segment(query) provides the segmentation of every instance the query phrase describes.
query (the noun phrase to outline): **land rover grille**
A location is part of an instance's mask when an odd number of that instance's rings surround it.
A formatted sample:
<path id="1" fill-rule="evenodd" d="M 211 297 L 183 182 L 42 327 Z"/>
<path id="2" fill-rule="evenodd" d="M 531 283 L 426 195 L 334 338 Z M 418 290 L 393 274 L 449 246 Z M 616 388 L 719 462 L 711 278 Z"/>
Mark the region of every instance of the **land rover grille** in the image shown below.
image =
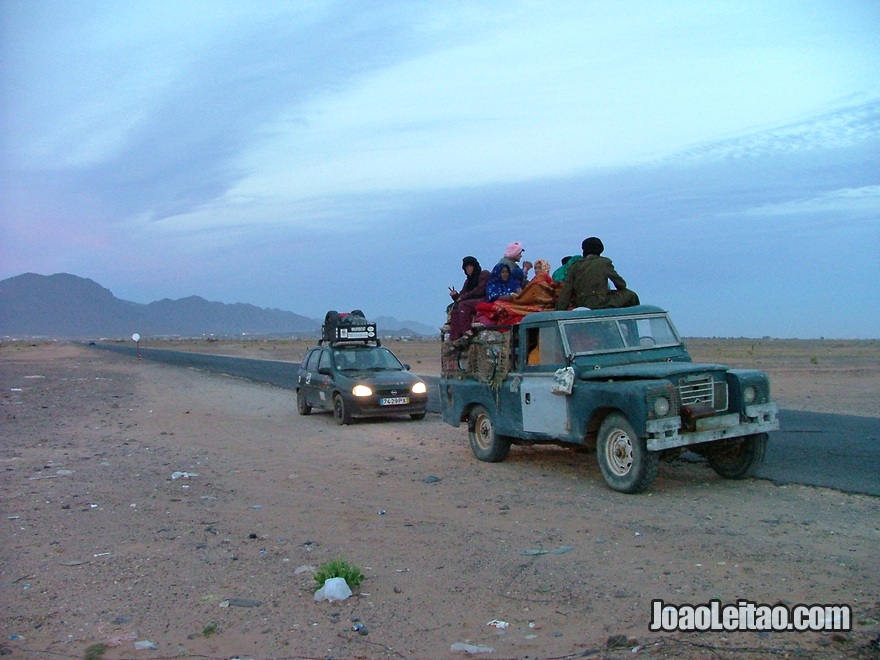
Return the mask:
<path id="1" fill-rule="evenodd" d="M 727 384 L 723 381 L 714 381 L 708 374 L 700 374 L 680 378 L 678 382 L 678 390 L 681 406 L 708 406 L 715 410 L 725 410 L 727 406 Z"/>

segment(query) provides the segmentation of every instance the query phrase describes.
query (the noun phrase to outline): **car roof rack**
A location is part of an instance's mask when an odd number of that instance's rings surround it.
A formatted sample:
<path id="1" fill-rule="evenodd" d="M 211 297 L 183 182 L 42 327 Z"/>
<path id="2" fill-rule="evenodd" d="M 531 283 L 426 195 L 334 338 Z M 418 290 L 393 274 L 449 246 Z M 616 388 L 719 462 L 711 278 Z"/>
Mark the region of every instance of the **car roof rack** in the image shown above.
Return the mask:
<path id="1" fill-rule="evenodd" d="M 334 310 L 329 310 L 325 316 L 321 337 L 318 345 L 322 345 L 326 342 L 333 346 L 354 343 L 368 345 L 380 346 L 381 342 L 377 334 L 376 324 L 368 321 L 361 310 L 354 310 L 349 313 L 340 313 Z"/>

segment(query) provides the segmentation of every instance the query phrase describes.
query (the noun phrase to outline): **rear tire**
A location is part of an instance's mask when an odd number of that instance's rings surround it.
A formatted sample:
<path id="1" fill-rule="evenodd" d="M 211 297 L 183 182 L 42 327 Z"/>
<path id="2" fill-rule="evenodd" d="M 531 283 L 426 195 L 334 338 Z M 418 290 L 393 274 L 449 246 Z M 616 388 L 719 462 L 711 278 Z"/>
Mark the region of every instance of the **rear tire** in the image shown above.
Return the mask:
<path id="1" fill-rule="evenodd" d="M 648 488 L 656 478 L 659 464 L 659 452 L 647 451 L 645 439 L 638 436 L 625 416 L 617 412 L 606 417 L 599 429 L 596 448 L 599 467 L 608 486 L 615 491 L 626 493 L 638 493 Z"/>
<path id="2" fill-rule="evenodd" d="M 495 433 L 494 423 L 490 414 L 483 406 L 477 405 L 471 410 L 468 420 L 469 439 L 473 453 L 480 460 L 486 462 L 499 462 L 504 460 L 508 455 L 511 445 L 511 438 Z"/>
<path id="3" fill-rule="evenodd" d="M 297 402 L 297 409 L 299 414 L 305 416 L 310 415 L 312 411 L 312 407 L 307 403 L 304 395 L 301 390 L 297 390 L 296 396 Z"/>
<path id="4" fill-rule="evenodd" d="M 351 424 L 352 418 L 350 413 L 341 394 L 337 393 L 334 397 L 333 404 L 333 411 L 336 422 L 340 425 L 346 425 Z"/>
<path id="5" fill-rule="evenodd" d="M 749 477 L 764 461 L 768 439 L 768 434 L 760 433 L 709 443 L 706 452 L 706 457 L 710 465 L 720 476 L 730 479 L 743 479 Z"/>

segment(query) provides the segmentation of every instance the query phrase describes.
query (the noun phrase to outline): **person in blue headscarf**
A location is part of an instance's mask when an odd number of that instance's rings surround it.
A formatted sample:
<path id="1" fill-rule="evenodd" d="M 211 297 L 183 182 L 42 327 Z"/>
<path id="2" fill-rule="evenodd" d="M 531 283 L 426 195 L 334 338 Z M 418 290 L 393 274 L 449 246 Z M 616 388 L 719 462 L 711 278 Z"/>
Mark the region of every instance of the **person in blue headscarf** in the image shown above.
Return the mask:
<path id="1" fill-rule="evenodd" d="M 493 268 L 486 286 L 486 294 L 485 301 L 490 303 L 499 300 L 512 300 L 514 295 L 520 293 L 522 289 L 522 278 L 514 279 L 510 265 L 504 262 L 500 262 Z"/>

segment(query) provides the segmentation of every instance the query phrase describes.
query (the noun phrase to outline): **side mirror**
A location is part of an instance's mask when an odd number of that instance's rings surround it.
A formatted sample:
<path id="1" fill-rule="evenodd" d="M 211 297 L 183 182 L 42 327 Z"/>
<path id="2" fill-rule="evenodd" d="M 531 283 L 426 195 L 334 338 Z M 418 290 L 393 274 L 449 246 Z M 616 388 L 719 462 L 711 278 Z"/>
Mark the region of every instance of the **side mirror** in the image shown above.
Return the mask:
<path id="1" fill-rule="evenodd" d="M 411 365 L 406 363 L 403 363 L 403 365 L 404 369 L 408 371 L 411 369 Z"/>

